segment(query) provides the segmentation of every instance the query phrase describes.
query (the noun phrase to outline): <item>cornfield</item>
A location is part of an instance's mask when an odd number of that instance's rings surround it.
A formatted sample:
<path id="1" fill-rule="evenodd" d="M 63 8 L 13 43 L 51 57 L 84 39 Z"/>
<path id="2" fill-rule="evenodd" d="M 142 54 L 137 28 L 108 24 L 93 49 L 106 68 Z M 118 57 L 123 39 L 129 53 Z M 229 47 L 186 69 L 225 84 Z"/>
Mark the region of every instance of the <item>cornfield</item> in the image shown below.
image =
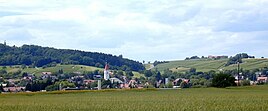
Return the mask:
<path id="1" fill-rule="evenodd" d="M 143 89 L 141 90 L 114 90 L 92 91 L 71 91 L 67 92 L 63 91 L 59 92 L 39 93 L 28 93 L 6 94 L 0 94 L 0 110 L 3 111 L 187 111 L 248 111 L 267 111 L 268 107 L 268 86 L 250 86 L 252 87 L 230 88 L 221 89 L 213 88 L 197 88 L 169 90 L 158 90 L 154 89 L 148 90 Z"/>

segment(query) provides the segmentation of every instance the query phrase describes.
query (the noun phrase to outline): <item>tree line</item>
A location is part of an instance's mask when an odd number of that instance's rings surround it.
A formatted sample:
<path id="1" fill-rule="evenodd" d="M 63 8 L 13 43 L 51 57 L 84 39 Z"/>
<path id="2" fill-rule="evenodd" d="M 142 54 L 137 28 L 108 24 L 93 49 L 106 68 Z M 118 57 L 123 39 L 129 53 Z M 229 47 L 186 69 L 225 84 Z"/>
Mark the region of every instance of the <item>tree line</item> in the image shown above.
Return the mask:
<path id="1" fill-rule="evenodd" d="M 87 52 L 78 50 L 62 49 L 57 49 L 48 47 L 44 47 L 33 45 L 24 45 L 20 47 L 13 46 L 13 47 L 2 44 L 0 44 L 0 65 L 8 66 L 9 65 L 25 65 L 35 67 L 51 66 L 57 64 L 61 63 L 62 64 L 75 64 L 93 66 L 103 68 L 107 62 L 108 63 L 109 63 L 111 69 L 124 69 L 122 70 L 130 69 L 134 71 L 144 70 L 145 68 L 140 62 L 123 58 L 123 56 L 122 55 L 116 56 L 114 55 L 95 52 Z"/>

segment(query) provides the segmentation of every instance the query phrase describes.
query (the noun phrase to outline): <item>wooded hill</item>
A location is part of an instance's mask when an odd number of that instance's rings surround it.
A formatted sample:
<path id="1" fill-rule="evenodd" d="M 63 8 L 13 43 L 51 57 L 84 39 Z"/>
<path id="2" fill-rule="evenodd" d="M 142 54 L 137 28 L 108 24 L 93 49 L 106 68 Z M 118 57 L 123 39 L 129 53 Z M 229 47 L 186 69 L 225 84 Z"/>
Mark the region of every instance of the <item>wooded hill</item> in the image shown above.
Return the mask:
<path id="1" fill-rule="evenodd" d="M 84 65 L 93 66 L 101 68 L 103 68 L 107 62 L 110 66 L 110 69 L 131 70 L 136 71 L 143 70 L 145 69 L 143 65 L 137 61 L 131 60 L 125 58 L 124 59 L 122 55 L 116 56 L 114 55 L 95 52 L 88 52 L 77 50 L 63 49 L 59 49 L 47 47 L 43 47 L 34 45 L 24 45 L 20 47 L 13 46 L 13 47 L 2 44 L 0 44 L 0 65 L 4 66 L 15 65 L 25 65 L 33 67 L 41 67 L 54 66 L 57 64 L 71 64 Z"/>

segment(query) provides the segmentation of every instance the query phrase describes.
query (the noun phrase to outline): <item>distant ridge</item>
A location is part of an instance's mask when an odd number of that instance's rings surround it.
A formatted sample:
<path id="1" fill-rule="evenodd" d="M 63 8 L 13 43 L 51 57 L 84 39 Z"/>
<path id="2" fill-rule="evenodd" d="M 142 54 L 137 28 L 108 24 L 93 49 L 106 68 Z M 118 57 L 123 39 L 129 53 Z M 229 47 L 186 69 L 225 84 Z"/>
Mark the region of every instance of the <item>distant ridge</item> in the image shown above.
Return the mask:
<path id="1" fill-rule="evenodd" d="M 49 66 L 57 64 L 75 64 L 93 66 L 101 68 L 104 68 L 106 62 L 107 63 L 109 64 L 111 69 L 131 70 L 135 71 L 144 70 L 145 68 L 142 64 L 137 61 L 132 60 L 124 58 L 123 57 L 122 55 L 116 56 L 114 55 L 95 52 L 87 52 L 78 50 L 64 49 L 59 49 L 48 47 L 43 47 L 35 45 L 24 45 L 20 47 L 13 46 L 13 47 L 9 46 L 5 44 L 0 44 L 0 65 L 28 65 L 34 67 L 38 67 Z"/>

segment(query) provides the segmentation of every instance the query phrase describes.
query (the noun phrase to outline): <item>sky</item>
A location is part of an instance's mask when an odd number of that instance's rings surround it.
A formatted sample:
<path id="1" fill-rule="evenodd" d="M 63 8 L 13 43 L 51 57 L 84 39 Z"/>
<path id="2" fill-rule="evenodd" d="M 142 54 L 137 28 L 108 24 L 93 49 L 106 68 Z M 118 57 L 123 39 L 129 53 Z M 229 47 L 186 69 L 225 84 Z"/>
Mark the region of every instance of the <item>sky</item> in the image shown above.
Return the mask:
<path id="1" fill-rule="evenodd" d="M 22 46 L 24 44 L 37 45 L 62 49 L 71 49 L 95 52 L 101 52 L 116 55 L 123 55 L 123 57 L 139 61 L 172 60 L 179 60 L 191 56 L 226 55 L 230 56 L 244 52 L 257 57 L 268 57 L 268 0 L 0 0 L 0 42 L 2 43 L 6 40 L 8 45 Z"/>

